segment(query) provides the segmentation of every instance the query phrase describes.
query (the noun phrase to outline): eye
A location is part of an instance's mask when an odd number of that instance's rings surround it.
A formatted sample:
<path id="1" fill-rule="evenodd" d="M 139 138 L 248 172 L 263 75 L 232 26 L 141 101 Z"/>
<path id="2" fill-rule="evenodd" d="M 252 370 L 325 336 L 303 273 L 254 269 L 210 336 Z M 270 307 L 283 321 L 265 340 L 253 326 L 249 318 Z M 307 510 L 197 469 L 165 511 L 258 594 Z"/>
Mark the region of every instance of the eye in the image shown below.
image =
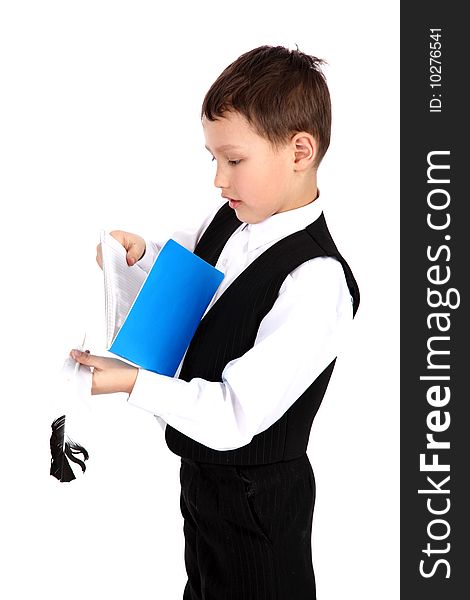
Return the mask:
<path id="1" fill-rule="evenodd" d="M 238 165 L 241 161 L 241 159 L 237 159 L 239 160 L 229 160 L 227 161 L 229 165 L 234 166 Z M 212 157 L 211 161 L 213 162 L 215 159 L 216 161 L 215 157 Z"/>

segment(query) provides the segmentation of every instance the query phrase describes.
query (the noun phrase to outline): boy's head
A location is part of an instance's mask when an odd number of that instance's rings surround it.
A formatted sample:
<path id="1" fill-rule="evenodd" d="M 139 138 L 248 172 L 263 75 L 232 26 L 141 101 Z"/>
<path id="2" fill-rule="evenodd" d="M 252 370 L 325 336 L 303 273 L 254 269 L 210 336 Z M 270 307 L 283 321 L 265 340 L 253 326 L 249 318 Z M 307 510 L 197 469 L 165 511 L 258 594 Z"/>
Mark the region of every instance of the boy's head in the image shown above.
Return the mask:
<path id="1" fill-rule="evenodd" d="M 295 50 L 289 50 L 283 47 L 261 46 L 242 55 L 225 69 L 213 84 L 204 98 L 201 114 L 207 147 L 217 160 L 218 167 L 215 185 L 221 188 L 223 197 L 239 200 L 242 204 L 231 203 L 240 219 L 246 222 L 258 222 L 271 214 L 295 208 L 313 200 L 315 196 L 306 198 L 316 191 L 316 170 L 330 144 L 331 108 L 328 88 L 320 66 L 324 61 Z M 256 185 L 265 189 L 264 198 L 257 196 Z M 226 148 L 227 144 L 237 145 L 238 149 Z"/>

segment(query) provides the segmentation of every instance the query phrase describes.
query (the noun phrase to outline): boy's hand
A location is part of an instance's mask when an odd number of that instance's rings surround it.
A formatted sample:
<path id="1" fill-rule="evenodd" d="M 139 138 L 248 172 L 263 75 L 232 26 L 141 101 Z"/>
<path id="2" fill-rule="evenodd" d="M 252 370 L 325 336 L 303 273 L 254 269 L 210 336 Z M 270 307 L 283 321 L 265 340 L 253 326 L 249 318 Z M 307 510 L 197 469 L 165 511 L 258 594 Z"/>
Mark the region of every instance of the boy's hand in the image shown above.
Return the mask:
<path id="1" fill-rule="evenodd" d="M 131 393 L 138 373 L 138 369 L 117 359 L 92 355 L 87 352 L 83 352 L 78 350 L 72 350 L 69 355 L 81 364 L 93 368 L 92 384 L 91 395 L 122 392 Z"/>
<path id="2" fill-rule="evenodd" d="M 129 266 L 133 265 L 144 256 L 146 247 L 145 240 L 141 237 L 139 235 L 119 230 L 110 231 L 110 235 L 114 237 L 127 251 L 126 259 Z M 97 244 L 97 252 L 96 259 L 101 269 L 102 267 L 102 259 L 101 244 Z"/>

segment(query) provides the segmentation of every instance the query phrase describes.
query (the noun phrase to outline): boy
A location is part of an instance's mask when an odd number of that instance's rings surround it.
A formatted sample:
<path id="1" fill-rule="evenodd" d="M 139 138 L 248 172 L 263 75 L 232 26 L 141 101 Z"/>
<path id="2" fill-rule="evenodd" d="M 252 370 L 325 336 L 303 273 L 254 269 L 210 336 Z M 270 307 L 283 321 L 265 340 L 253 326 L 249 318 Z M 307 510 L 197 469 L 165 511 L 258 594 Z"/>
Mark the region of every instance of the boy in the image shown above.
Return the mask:
<path id="1" fill-rule="evenodd" d="M 217 164 L 215 186 L 221 189 L 223 201 L 196 231 L 178 232 L 172 237 L 224 272 L 224 279 L 199 326 L 174 379 L 134 368 L 118 360 L 72 351 L 74 359 L 93 368 L 92 393 L 128 392 L 129 402 L 156 415 L 165 429 L 166 444 L 181 458 L 181 511 L 184 518 L 186 581 L 183 600 L 315 600 L 315 583 L 311 557 L 311 530 L 315 491 L 314 477 L 306 451 L 312 422 L 324 394 L 334 365 L 340 334 L 357 310 L 360 292 L 349 268 L 332 241 L 322 213 L 316 177 L 317 168 L 329 145 L 331 116 L 329 92 L 317 58 L 281 47 L 261 46 L 242 55 L 222 72 L 206 94 L 201 114 L 206 146 Z M 148 243 L 136 235 L 117 230 L 113 235 L 126 247 L 128 263 L 148 269 L 161 245 Z"/>

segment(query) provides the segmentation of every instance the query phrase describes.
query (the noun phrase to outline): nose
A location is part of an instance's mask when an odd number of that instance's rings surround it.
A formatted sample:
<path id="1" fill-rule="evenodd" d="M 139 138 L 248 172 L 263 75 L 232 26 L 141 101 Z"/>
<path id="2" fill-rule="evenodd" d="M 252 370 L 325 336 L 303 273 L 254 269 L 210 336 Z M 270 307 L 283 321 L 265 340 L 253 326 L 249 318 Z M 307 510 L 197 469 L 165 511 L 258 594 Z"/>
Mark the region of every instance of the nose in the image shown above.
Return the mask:
<path id="1" fill-rule="evenodd" d="M 229 187 L 229 183 L 227 173 L 218 163 L 216 173 L 214 180 L 214 183 L 215 187 L 222 188 L 227 188 Z"/>

